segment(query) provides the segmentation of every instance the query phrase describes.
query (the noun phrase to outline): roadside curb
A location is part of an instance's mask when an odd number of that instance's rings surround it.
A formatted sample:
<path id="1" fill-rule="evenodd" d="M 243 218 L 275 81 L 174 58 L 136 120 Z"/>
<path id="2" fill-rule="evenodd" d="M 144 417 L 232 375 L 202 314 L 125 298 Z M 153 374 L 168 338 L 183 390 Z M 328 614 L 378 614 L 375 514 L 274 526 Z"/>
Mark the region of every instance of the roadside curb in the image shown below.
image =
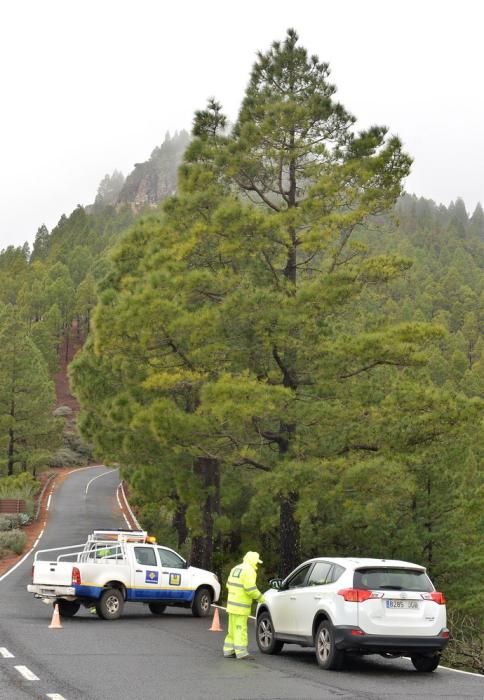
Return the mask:
<path id="1" fill-rule="evenodd" d="M 45 491 L 46 492 L 50 484 L 53 480 L 57 478 L 58 474 L 52 473 L 47 479 L 43 487 L 40 495 L 37 502 L 36 511 L 33 519 L 38 520 L 40 515 L 40 511 L 41 511 L 45 495 Z"/>

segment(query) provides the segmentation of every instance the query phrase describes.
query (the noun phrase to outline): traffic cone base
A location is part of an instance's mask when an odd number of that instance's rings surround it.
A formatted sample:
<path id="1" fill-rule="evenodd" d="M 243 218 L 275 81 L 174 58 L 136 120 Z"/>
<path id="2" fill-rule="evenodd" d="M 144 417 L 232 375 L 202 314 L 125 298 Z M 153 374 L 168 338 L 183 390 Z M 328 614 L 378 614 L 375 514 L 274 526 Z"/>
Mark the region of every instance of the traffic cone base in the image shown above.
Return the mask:
<path id="1" fill-rule="evenodd" d="M 218 632 L 222 632 L 223 630 L 220 624 L 219 611 L 217 607 L 215 607 L 214 610 L 214 614 L 213 618 L 212 625 L 209 629 L 209 631 Z"/>
<path id="2" fill-rule="evenodd" d="M 54 607 L 51 624 L 49 625 L 49 629 L 62 629 L 62 625 L 60 621 L 59 607 L 58 604 L 55 604 Z"/>

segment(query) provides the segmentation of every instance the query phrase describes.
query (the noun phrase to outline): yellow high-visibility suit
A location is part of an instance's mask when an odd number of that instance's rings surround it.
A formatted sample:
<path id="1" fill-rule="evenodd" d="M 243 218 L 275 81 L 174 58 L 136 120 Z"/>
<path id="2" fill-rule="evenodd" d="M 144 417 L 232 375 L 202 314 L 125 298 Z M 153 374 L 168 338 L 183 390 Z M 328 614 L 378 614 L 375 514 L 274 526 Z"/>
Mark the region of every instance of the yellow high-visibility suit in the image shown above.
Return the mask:
<path id="1" fill-rule="evenodd" d="M 234 567 L 231 571 L 227 581 L 228 597 L 227 607 L 228 619 L 228 633 L 224 641 L 223 652 L 225 657 L 235 657 L 239 659 L 249 656 L 247 627 L 253 601 L 263 602 L 264 598 L 256 586 L 257 564 L 262 563 L 257 552 L 247 552 L 242 563 Z"/>

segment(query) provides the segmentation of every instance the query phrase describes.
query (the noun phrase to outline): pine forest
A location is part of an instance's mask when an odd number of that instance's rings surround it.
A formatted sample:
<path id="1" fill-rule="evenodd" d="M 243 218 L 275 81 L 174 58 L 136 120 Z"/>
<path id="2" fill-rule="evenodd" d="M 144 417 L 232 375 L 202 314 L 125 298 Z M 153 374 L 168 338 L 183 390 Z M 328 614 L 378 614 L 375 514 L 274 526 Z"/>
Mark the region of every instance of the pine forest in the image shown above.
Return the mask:
<path id="1" fill-rule="evenodd" d="M 46 467 L 97 462 L 119 466 L 142 526 L 164 543 L 181 551 L 194 565 L 215 570 L 223 580 L 239 555 L 249 548 L 263 553 L 262 579 L 284 576 L 304 559 L 323 555 L 381 557 L 422 563 L 446 596 L 454 640 L 447 652 L 450 661 L 470 670 L 484 671 L 484 516 L 483 505 L 484 385 L 484 212 L 480 204 L 470 213 L 459 196 L 447 207 L 405 192 L 405 179 L 413 165 L 411 155 L 385 126 L 358 130 L 355 117 L 338 101 L 328 65 L 307 53 L 291 29 L 286 37 L 256 57 L 235 123 L 229 122 L 220 103 L 213 99 L 194 116 L 192 133 L 169 135 L 126 179 L 118 170 L 102 179 L 94 203 L 62 216 L 52 231 L 40 225 L 33 246 L 8 247 L 0 252 L 0 492 L 29 488 Z M 58 390 L 69 379 L 72 402 L 66 404 Z"/>

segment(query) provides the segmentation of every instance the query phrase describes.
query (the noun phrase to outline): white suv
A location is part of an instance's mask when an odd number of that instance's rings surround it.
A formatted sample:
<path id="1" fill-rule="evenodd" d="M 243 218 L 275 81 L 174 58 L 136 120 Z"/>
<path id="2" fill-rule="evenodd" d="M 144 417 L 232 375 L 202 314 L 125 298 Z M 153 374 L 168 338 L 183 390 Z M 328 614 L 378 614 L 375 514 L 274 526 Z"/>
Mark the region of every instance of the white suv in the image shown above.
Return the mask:
<path id="1" fill-rule="evenodd" d="M 448 642 L 449 632 L 446 627 L 445 599 L 442 593 L 436 591 L 422 566 L 402 561 L 380 559 L 340 558 L 314 558 L 301 564 L 284 580 L 274 579 L 263 603 L 257 609 L 256 637 L 260 651 L 269 654 L 280 653 L 285 642 L 314 647 L 318 664 L 325 669 L 341 669 L 346 654 L 380 654 L 388 657 L 409 656 L 418 671 L 431 672 L 438 666 L 441 652 Z"/>

